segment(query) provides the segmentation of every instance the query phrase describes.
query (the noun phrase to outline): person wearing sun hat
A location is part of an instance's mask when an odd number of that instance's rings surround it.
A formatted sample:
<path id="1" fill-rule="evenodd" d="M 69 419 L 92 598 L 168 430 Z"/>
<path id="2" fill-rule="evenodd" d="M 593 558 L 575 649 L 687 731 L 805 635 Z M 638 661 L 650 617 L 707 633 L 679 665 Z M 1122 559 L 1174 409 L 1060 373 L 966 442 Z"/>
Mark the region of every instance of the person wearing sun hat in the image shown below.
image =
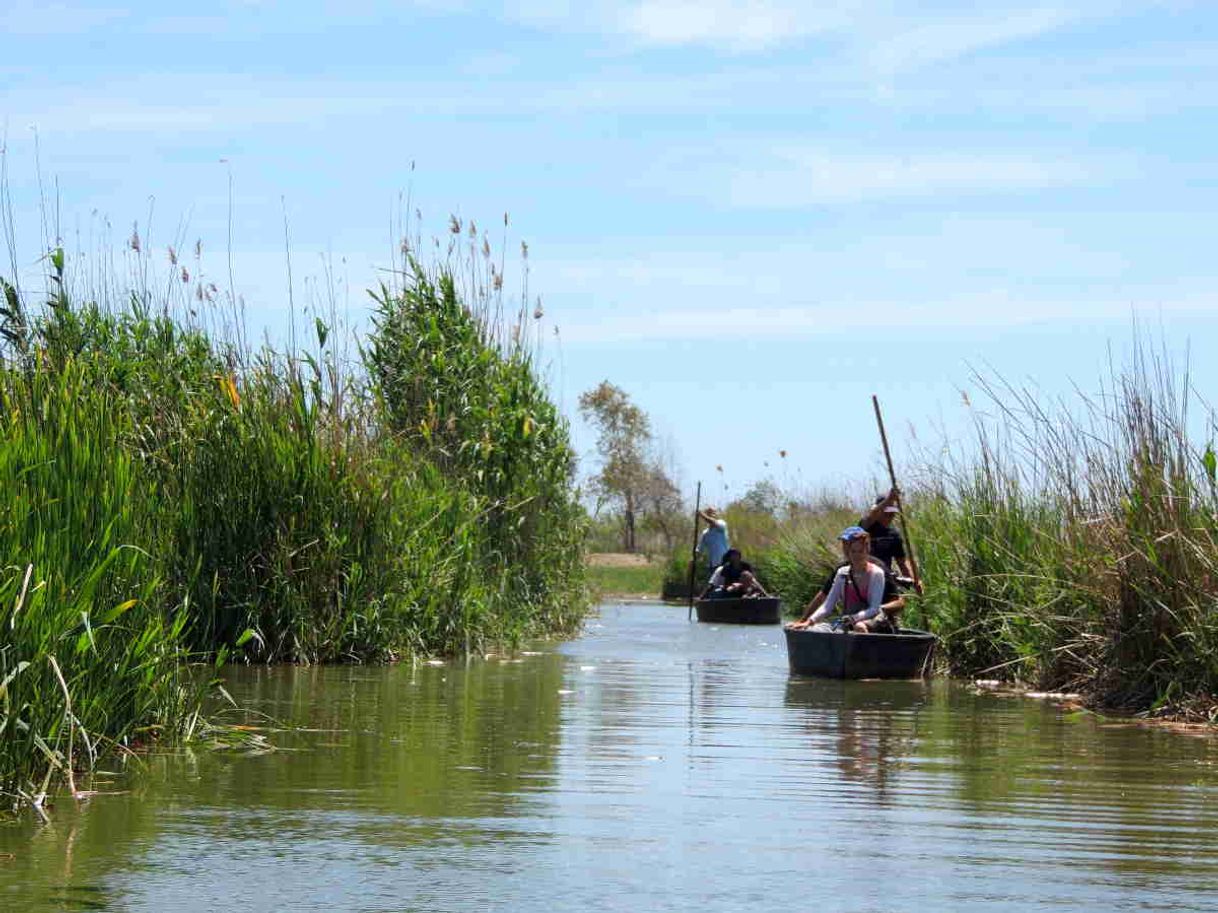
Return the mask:
<path id="1" fill-rule="evenodd" d="M 895 527 L 894 522 L 899 512 L 898 502 L 899 492 L 895 487 L 886 494 L 877 496 L 871 508 L 859 521 L 858 525 L 868 533 L 871 541 L 871 555 L 882 563 L 888 571 L 895 572 L 893 566 L 894 560 L 901 576 L 912 581 L 914 576 L 900 531 Z"/>
<path id="2" fill-rule="evenodd" d="M 730 546 L 727 524 L 719 515 L 716 509 L 711 505 L 699 511 L 699 515 L 707 524 L 698 541 L 697 552 L 706 555 L 709 561 L 709 570 L 712 572 L 720 567 Z"/>

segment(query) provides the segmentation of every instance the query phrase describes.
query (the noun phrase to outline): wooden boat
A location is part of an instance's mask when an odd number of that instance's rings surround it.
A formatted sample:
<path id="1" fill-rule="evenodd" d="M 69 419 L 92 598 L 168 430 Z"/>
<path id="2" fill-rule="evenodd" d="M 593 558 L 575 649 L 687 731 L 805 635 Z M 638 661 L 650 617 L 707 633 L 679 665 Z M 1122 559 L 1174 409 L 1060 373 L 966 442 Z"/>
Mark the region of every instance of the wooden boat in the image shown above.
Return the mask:
<path id="1" fill-rule="evenodd" d="M 684 600 L 688 598 L 690 594 L 690 587 L 687 581 L 666 581 L 662 584 L 661 599 L 667 601 Z"/>
<path id="2" fill-rule="evenodd" d="M 778 624 L 781 620 L 781 600 L 776 597 L 762 597 L 760 598 L 737 598 L 699 599 L 694 602 L 698 622 L 737 624 Z"/>
<path id="3" fill-rule="evenodd" d="M 929 672 L 936 640 L 935 636 L 925 631 L 905 629 L 896 634 L 864 634 L 792 630 L 788 628 L 785 632 L 790 672 L 794 675 L 852 679 L 875 678 L 909 679 L 925 677 Z"/>

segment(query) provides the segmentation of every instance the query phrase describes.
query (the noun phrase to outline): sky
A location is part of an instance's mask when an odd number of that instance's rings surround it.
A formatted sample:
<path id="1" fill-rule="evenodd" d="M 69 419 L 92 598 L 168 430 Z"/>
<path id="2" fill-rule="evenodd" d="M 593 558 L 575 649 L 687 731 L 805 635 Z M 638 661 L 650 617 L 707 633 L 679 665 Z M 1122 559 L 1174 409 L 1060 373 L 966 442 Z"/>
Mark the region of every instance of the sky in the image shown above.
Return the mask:
<path id="1" fill-rule="evenodd" d="M 154 4 L 0 1 L 0 127 L 4 134 L 6 260 L 0 266 L 32 288 L 48 239 L 61 236 L 79 274 L 108 257 L 131 267 L 130 234 L 139 233 L 144 261 L 168 272 L 166 248 L 205 250 L 190 267 L 243 297 L 251 332 L 283 339 L 290 309 L 331 297 L 355 327 L 367 324 L 367 289 L 391 268 L 402 227 L 445 238 L 450 213 L 478 225 L 505 254 L 508 296 L 524 286 L 520 242 L 527 241 L 529 306 L 542 299 L 545 367 L 587 470 L 594 469 L 594 436 L 576 412 L 579 393 L 609 379 L 649 414 L 658 444 L 687 491 L 700 479 L 710 501 L 725 502 L 767 476 L 789 489 L 867 490 L 884 472 L 870 396 L 879 396 L 902 474 L 920 452 L 961 447 L 979 399 L 964 400 L 976 371 L 1040 389 L 1046 398 L 1094 388 L 1112 358 L 1121 361 L 1138 333 L 1188 364 L 1202 394 L 1218 383 L 1218 265 L 1212 237 L 1218 202 L 1218 4 L 1195 2 L 961 2 L 730 0 L 316 2 L 213 2 L 194 10 Z"/>

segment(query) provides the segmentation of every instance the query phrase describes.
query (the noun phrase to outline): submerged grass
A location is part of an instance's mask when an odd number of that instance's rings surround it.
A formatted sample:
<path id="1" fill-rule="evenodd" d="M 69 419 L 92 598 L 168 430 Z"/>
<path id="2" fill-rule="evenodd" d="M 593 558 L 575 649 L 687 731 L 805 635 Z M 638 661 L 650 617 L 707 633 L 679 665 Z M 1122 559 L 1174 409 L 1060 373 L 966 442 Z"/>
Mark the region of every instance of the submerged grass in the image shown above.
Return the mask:
<path id="1" fill-rule="evenodd" d="M 118 300 L 71 299 L 63 254 L 49 255 L 51 298 L 36 308 L 5 282 L 1 290 L 0 478 L 10 496 L 0 506 L 0 543 L 6 558 L 0 581 L 0 791 L 11 797 L 35 798 L 110 749 L 192 729 L 207 677 L 190 674 L 186 663 L 231 659 L 304 662 L 384 660 L 408 654 L 451 653 L 574 628 L 587 607 L 580 547 L 584 521 L 573 491 L 573 462 L 565 425 L 549 400 L 521 326 L 506 326 L 494 295 L 463 299 L 448 267 L 429 272 L 411 261 L 397 288 L 381 288 L 363 369 L 349 369 L 335 352 L 329 325 L 316 321 L 316 349 L 310 355 L 244 347 L 244 330 L 220 337 L 137 292 Z"/>

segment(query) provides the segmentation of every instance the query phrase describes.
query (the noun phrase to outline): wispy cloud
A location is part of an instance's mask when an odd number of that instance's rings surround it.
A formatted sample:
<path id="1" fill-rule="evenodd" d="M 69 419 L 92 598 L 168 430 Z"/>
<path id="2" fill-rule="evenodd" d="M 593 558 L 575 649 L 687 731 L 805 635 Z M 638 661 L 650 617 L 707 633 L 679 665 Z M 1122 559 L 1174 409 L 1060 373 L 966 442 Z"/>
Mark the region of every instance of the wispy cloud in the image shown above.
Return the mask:
<path id="1" fill-rule="evenodd" d="M 1131 172 L 1131 167 L 1122 161 L 1093 157 L 1085 161 L 1057 155 L 1031 155 L 1001 152 L 956 153 L 921 152 L 904 155 L 881 155 L 829 150 L 796 141 L 756 141 L 749 148 L 711 153 L 696 149 L 675 152 L 642 182 L 681 196 L 696 196 L 740 209 L 791 209 L 869 201 L 990 195 L 1109 181 Z"/>
<path id="2" fill-rule="evenodd" d="M 507 8 L 509 17 L 540 27 L 568 30 L 588 30 L 619 35 L 644 48 L 695 47 L 732 53 L 760 53 L 796 44 L 811 38 L 823 38 L 827 44 L 821 58 L 868 69 L 887 76 L 996 46 L 1045 35 L 1086 18 L 1101 18 L 1131 9 L 1105 0 L 1078 0 L 1070 4 L 1011 2 L 988 5 L 974 13 L 961 13 L 958 7 L 877 0 L 853 0 L 832 4 L 814 4 L 792 0 L 638 0 L 624 5 L 598 0 L 575 6 L 566 0 L 518 0 Z M 1130 0 L 1141 6 L 1146 0 Z"/>
<path id="3" fill-rule="evenodd" d="M 48 37 L 62 35 L 84 34 L 99 26 L 127 18 L 131 15 L 128 9 L 117 7 L 101 7 L 91 4 L 65 3 L 36 3 L 25 0 L 8 0 L 7 8 L 0 10 L 0 32 L 10 37 Z"/>
<path id="4" fill-rule="evenodd" d="M 1084 18 L 1078 8 L 1048 8 L 997 10 L 984 8 L 971 15 L 931 19 L 897 29 L 873 42 L 864 52 L 864 57 L 871 69 L 882 75 L 891 77 L 901 72 L 956 58 L 982 50 L 1044 35 Z"/>
<path id="5" fill-rule="evenodd" d="M 609 311 L 595 320 L 577 319 L 562 323 L 561 337 L 574 346 L 650 342 L 694 342 L 722 338 L 724 327 L 731 327 L 733 341 L 738 344 L 805 338 L 831 337 L 882 330 L 889 332 L 943 328 L 955 332 L 972 329 L 1000 330 L 1040 324 L 1061 326 L 1065 323 L 1127 323 L 1132 315 L 1155 317 L 1172 314 L 1189 317 L 1212 316 L 1218 304 L 1218 290 L 1198 291 L 1167 300 L 1151 294 L 1137 299 L 1117 298 L 1085 301 L 1027 297 L 1003 289 L 988 293 L 931 300 L 861 300 L 799 306 L 746 306 L 716 310 L 711 321 L 704 309 L 662 309 L 642 314 L 621 310 Z"/>
<path id="6" fill-rule="evenodd" d="M 736 51 L 760 51 L 844 24 L 840 19 L 822 14 L 813 16 L 793 5 L 762 0 L 646 0 L 629 6 L 616 15 L 614 23 L 619 30 L 643 44 L 664 46 L 701 45 Z"/>

